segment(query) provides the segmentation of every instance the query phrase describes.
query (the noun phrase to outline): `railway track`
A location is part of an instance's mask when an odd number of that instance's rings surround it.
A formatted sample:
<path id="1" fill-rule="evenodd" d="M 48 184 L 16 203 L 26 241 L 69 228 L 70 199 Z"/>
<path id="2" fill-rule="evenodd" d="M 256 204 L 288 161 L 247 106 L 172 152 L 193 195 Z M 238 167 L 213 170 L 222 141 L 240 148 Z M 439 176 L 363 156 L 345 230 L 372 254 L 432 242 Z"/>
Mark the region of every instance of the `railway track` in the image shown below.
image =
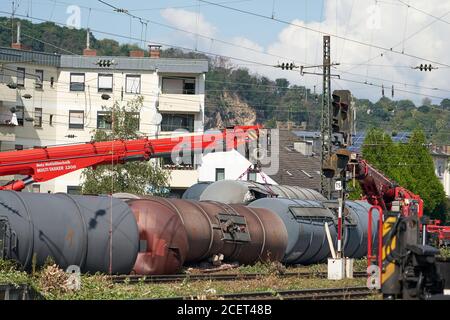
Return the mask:
<path id="1" fill-rule="evenodd" d="M 227 281 L 248 280 L 257 279 L 268 275 L 265 274 L 254 273 L 250 273 L 246 274 L 186 274 L 164 275 L 143 276 L 141 275 L 127 275 L 111 276 L 110 279 L 113 283 L 128 283 L 132 284 L 141 283 L 165 283 L 185 281 Z M 276 275 L 281 278 L 298 277 L 313 278 L 327 278 L 327 272 L 288 272 L 282 274 Z M 367 277 L 366 272 L 354 272 L 354 277 L 356 278 Z"/>
<path id="2" fill-rule="evenodd" d="M 366 287 L 361 286 L 359 287 L 333 288 L 294 290 L 285 291 L 263 292 L 251 292 L 231 294 L 226 294 L 214 295 L 207 297 L 210 299 L 238 300 L 316 300 L 351 299 L 364 298 L 377 293 L 377 291 L 371 290 Z M 207 298 L 203 296 L 185 296 L 183 297 L 178 297 L 159 299 L 155 300 L 203 300 Z"/>

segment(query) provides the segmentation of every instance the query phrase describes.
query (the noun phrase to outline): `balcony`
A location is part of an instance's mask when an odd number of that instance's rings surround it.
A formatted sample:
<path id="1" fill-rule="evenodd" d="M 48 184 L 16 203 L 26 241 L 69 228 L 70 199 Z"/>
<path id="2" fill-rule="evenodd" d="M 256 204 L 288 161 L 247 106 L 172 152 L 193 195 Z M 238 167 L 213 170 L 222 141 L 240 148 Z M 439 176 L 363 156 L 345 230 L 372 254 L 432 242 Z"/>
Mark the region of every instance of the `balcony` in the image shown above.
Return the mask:
<path id="1" fill-rule="evenodd" d="M 203 101 L 203 95 L 179 94 L 161 94 L 159 97 L 159 111 L 164 112 L 191 112 L 196 113 L 201 111 L 201 104 Z"/>

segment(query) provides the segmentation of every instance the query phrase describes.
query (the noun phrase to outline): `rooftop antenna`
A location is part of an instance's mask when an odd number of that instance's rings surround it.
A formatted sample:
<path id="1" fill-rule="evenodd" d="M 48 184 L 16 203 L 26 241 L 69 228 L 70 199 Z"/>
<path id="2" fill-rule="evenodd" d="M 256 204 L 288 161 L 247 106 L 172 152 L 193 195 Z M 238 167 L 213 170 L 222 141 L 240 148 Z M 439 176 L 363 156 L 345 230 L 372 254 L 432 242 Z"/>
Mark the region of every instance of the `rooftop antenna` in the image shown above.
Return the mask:
<path id="1" fill-rule="evenodd" d="M 89 28 L 87 28 L 86 41 L 86 49 L 90 49 L 90 32 Z"/>
<path id="2" fill-rule="evenodd" d="M 21 23 L 19 20 L 17 23 L 17 39 L 16 43 L 19 44 L 20 44 L 21 38 Z"/>

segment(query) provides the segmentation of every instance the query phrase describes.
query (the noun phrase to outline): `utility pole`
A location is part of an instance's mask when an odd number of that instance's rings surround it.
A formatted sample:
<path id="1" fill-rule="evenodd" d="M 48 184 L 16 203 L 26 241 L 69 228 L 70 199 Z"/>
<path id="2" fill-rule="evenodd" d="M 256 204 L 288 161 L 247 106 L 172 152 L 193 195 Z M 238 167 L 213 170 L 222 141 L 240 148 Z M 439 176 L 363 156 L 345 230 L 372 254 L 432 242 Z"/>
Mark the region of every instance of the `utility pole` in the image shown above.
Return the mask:
<path id="1" fill-rule="evenodd" d="M 331 157 L 332 148 L 331 141 L 331 132 L 332 128 L 331 117 L 331 63 L 330 36 L 326 34 L 323 38 L 323 82 L 322 105 L 321 138 L 322 138 L 321 159 L 321 192 L 327 199 L 331 199 L 332 179 L 325 177 L 323 170 L 325 161 Z"/>

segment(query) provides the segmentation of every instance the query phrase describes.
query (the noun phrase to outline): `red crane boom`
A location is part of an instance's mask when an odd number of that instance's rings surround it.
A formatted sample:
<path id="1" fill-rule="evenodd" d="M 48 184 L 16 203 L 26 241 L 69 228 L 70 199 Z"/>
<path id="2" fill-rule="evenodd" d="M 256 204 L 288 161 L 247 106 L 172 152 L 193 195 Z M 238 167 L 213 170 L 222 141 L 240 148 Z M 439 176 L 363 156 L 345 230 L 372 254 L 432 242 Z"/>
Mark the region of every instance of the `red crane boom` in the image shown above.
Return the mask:
<path id="1" fill-rule="evenodd" d="M 412 202 L 417 202 L 418 206 L 417 210 L 418 210 L 417 214 L 419 218 L 423 216 L 423 201 L 419 196 L 404 188 L 398 185 L 372 166 L 366 161 L 359 157 L 350 161 L 350 165 L 354 167 L 354 171 L 355 177 L 359 182 L 364 194 L 364 198 L 371 204 L 375 206 L 380 206 L 384 212 L 391 211 L 394 204 L 398 205 L 399 210 L 400 208 L 402 216 L 409 216 L 412 214 L 411 210 L 417 206 L 411 206 Z"/>
<path id="2" fill-rule="evenodd" d="M 235 148 L 259 137 L 261 126 L 237 126 L 231 129 L 226 129 L 216 133 L 209 133 L 198 135 L 184 135 L 167 138 L 151 139 L 147 138 L 132 140 L 117 140 L 102 142 L 90 142 L 71 145 L 33 148 L 28 150 L 0 152 L 0 176 L 13 175 L 23 175 L 28 176 L 21 180 L 12 181 L 4 186 L 0 186 L 0 190 L 11 190 L 20 191 L 28 184 L 36 182 L 44 182 L 87 167 L 95 167 L 99 165 L 124 163 L 128 161 L 144 161 L 154 158 L 168 156 L 175 152 L 181 153 L 185 152 L 220 151 L 227 151 Z"/>

